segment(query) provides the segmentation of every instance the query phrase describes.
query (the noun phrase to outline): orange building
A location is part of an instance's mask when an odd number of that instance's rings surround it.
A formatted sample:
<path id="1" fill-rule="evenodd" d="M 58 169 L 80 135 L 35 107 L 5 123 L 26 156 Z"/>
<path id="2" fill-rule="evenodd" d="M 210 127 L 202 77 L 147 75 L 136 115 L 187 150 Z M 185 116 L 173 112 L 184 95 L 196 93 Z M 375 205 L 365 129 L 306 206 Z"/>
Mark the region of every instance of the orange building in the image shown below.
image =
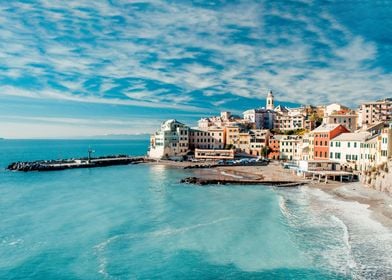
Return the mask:
<path id="1" fill-rule="evenodd" d="M 347 128 L 340 124 L 326 124 L 324 123 L 312 131 L 313 137 L 313 147 L 314 145 L 313 154 L 313 160 L 329 160 L 329 150 L 330 140 L 343 133 L 351 132 Z"/>
<path id="2" fill-rule="evenodd" d="M 275 135 L 269 139 L 269 143 L 270 153 L 268 154 L 268 158 L 273 160 L 276 159 L 276 160 L 279 159 L 280 155 L 280 141 L 283 137 L 283 135 Z"/>

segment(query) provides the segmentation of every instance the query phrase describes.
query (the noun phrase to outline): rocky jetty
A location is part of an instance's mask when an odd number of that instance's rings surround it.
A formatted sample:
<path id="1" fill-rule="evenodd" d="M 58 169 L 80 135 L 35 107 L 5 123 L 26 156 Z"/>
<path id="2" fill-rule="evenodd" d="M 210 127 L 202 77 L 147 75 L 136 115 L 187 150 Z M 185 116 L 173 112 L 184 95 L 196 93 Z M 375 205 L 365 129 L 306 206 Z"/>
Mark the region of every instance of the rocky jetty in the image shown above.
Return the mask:
<path id="1" fill-rule="evenodd" d="M 220 166 L 216 164 L 205 164 L 201 165 L 195 164 L 197 165 L 192 165 L 186 166 L 182 169 L 195 169 L 210 168 L 214 168 Z"/>
<path id="2" fill-rule="evenodd" d="M 248 166 L 265 166 L 269 164 L 268 162 L 264 161 L 259 161 L 261 162 L 257 162 L 239 163 L 233 163 L 229 164 L 225 163 L 219 164 L 198 164 L 185 166 L 184 169 L 199 169 L 208 168 L 225 167 L 229 167 Z"/>
<path id="3" fill-rule="evenodd" d="M 306 184 L 308 182 L 302 181 L 273 181 L 259 180 L 239 179 L 235 180 L 225 179 L 206 179 L 195 177 L 188 177 L 186 178 L 185 178 L 180 181 L 181 183 L 198 185 L 202 186 L 209 185 L 225 185 L 229 184 L 242 185 L 272 185 L 278 187 L 295 187 Z"/>
<path id="4" fill-rule="evenodd" d="M 67 159 L 63 160 L 43 160 L 27 162 L 15 162 L 8 165 L 7 169 L 13 171 L 21 171 L 25 172 L 34 171 L 52 171 L 69 169 L 82 168 L 89 168 L 110 166 L 119 165 L 137 164 L 146 161 L 141 157 L 131 157 L 124 155 L 116 155 L 114 156 L 109 156 L 94 158 Z"/>

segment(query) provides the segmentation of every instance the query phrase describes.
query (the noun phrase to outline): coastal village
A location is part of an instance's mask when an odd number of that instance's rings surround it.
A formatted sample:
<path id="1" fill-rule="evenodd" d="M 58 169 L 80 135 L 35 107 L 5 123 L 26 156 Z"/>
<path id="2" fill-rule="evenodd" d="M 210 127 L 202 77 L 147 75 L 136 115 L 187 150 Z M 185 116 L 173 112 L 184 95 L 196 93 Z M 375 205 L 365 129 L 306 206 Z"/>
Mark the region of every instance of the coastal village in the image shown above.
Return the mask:
<path id="1" fill-rule="evenodd" d="M 275 105 L 273 92 L 269 92 L 266 97 L 266 106 L 261 108 L 245 110 L 241 116 L 234 115 L 229 112 L 221 112 L 220 116 L 203 117 L 199 120 L 197 127 L 190 127 L 174 119 L 163 122 L 160 128 L 151 136 L 148 156 L 153 159 L 186 160 L 214 160 L 224 164 L 232 164 L 241 159 L 245 162 L 264 160 L 278 160 L 283 162 L 285 167 L 295 170 L 297 174 L 306 177 L 315 177 L 319 180 L 350 178 L 356 177 L 366 184 L 373 185 L 377 183 L 379 188 L 392 188 L 383 181 L 389 181 L 385 178 L 392 156 L 392 98 L 363 103 L 356 110 L 337 103 L 317 106 L 309 105 L 293 108 Z"/>

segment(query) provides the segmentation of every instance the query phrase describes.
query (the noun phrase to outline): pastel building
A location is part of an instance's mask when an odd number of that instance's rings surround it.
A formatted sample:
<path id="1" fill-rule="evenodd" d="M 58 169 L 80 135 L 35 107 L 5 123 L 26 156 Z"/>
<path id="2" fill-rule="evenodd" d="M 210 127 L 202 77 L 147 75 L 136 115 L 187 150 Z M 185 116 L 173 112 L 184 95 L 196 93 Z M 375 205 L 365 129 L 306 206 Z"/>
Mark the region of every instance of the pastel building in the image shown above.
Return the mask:
<path id="1" fill-rule="evenodd" d="M 392 98 L 385 98 L 387 99 L 371 102 L 367 102 L 360 105 L 359 111 L 361 123 L 360 125 L 366 126 L 372 124 L 376 122 L 382 121 L 383 122 L 392 121 Z"/>
<path id="2" fill-rule="evenodd" d="M 225 129 L 225 137 L 226 137 L 225 141 L 227 146 L 234 146 L 234 147 L 239 144 L 240 138 L 241 127 L 237 125 L 233 125 L 231 126 L 226 126 Z"/>
<path id="3" fill-rule="evenodd" d="M 205 130 L 198 129 L 192 128 L 189 133 L 189 148 L 192 150 L 197 148 L 200 149 L 223 149 L 225 146 L 225 129 L 223 128 L 210 127 Z"/>
<path id="4" fill-rule="evenodd" d="M 304 114 L 297 112 L 292 112 L 287 108 L 278 106 L 276 113 L 275 120 L 274 128 L 283 131 L 301 129 L 305 128 L 306 124 L 306 118 Z"/>
<path id="5" fill-rule="evenodd" d="M 377 165 L 377 156 L 378 150 L 377 145 L 378 139 L 377 141 L 377 136 L 376 136 L 366 140 L 363 144 L 362 142 L 360 147 L 359 166 L 359 171 L 368 170 Z"/>
<path id="6" fill-rule="evenodd" d="M 312 141 L 313 151 L 312 160 L 329 160 L 329 152 L 330 140 L 336 137 L 342 133 L 346 133 L 350 131 L 347 128 L 340 124 L 326 124 L 324 123 L 312 131 Z"/>
<path id="7" fill-rule="evenodd" d="M 307 133 L 303 135 L 302 140 L 299 144 L 299 159 L 305 161 L 309 161 L 310 159 L 310 155 L 309 157 L 310 151 L 310 147 L 309 149 L 310 143 L 309 145 L 310 139 L 310 133 Z"/>
<path id="8" fill-rule="evenodd" d="M 308 160 L 309 160 L 313 161 L 314 159 L 314 135 L 313 131 L 310 131 L 308 134 L 307 139 L 308 137 Z"/>
<path id="9" fill-rule="evenodd" d="M 331 114 L 324 117 L 323 122 L 329 124 L 341 124 L 347 128 L 350 132 L 353 132 L 357 130 L 358 126 L 357 127 L 358 120 L 358 116 L 355 112 L 350 112 L 345 113 L 339 112 L 335 112 Z"/>
<path id="10" fill-rule="evenodd" d="M 283 135 L 273 135 L 273 136 L 269 138 L 268 146 L 270 151 L 268 155 L 268 158 L 274 160 L 278 160 L 280 157 L 280 140 L 285 136 Z"/>
<path id="11" fill-rule="evenodd" d="M 184 156 L 188 153 L 189 149 L 189 132 L 190 128 L 184 124 L 181 123 L 176 120 L 172 119 L 173 120 L 168 120 L 162 123 L 160 129 L 156 132 L 150 137 L 150 144 L 148 154 L 150 158 L 158 159 L 167 158 L 174 158 Z"/>
<path id="12" fill-rule="evenodd" d="M 386 162 L 390 159 L 392 158 L 392 122 L 388 127 L 384 128 L 378 138 L 378 142 L 377 161 L 379 163 Z"/>
<path id="13" fill-rule="evenodd" d="M 241 131 L 243 132 L 239 132 L 238 136 L 238 140 L 234 146 L 237 151 L 240 152 L 249 154 L 250 152 L 250 136 L 249 132 L 245 131 Z"/>
<path id="14" fill-rule="evenodd" d="M 269 141 L 270 137 L 271 134 L 269 130 L 254 129 L 249 131 L 250 138 L 249 145 L 249 149 L 248 153 L 255 156 L 267 156 L 265 155 L 264 154 L 264 149 L 269 145 Z"/>

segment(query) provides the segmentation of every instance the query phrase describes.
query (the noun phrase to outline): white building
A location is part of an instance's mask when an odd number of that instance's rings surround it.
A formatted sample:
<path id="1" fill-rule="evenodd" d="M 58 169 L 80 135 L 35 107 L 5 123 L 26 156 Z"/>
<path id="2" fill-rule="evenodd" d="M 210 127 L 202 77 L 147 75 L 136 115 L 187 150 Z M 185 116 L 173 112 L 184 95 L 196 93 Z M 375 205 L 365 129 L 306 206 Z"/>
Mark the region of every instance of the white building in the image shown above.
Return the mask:
<path id="1" fill-rule="evenodd" d="M 364 131 L 353 133 L 343 133 L 334 138 L 330 142 L 330 160 L 338 162 L 343 166 L 350 167 L 354 170 L 363 171 L 376 166 L 387 161 L 392 157 L 392 128 L 385 128 L 376 133 L 373 131 Z"/>
<path id="2" fill-rule="evenodd" d="M 329 124 L 341 124 L 346 127 L 346 128 L 352 132 L 356 131 L 358 126 L 357 127 L 358 121 L 358 115 L 354 112 L 349 112 L 347 113 L 333 113 L 324 117 L 322 122 Z"/>
<path id="3" fill-rule="evenodd" d="M 162 123 L 160 129 L 150 137 L 150 145 L 148 155 L 151 158 L 157 159 L 168 158 L 177 158 L 183 156 L 187 154 L 189 150 L 189 127 L 173 119 L 172 120 L 168 120 Z"/>
<path id="4" fill-rule="evenodd" d="M 279 152 L 279 156 L 281 160 L 300 160 L 300 147 L 302 143 L 300 136 L 296 135 L 285 135 L 280 139 Z"/>
<path id="5" fill-rule="evenodd" d="M 359 160 L 359 169 L 360 171 L 367 170 L 377 165 L 377 157 L 378 149 L 377 144 L 378 140 L 378 136 L 373 136 L 372 138 L 368 139 L 365 143 L 361 143 L 361 148 Z"/>
<path id="6" fill-rule="evenodd" d="M 307 122 L 306 109 L 305 107 L 295 108 L 288 108 L 280 105 L 275 108 L 276 115 L 275 117 L 274 128 L 283 131 L 302 129 L 303 129 L 308 126 Z"/>
<path id="7" fill-rule="evenodd" d="M 211 127 L 213 127 L 222 128 L 226 126 L 237 125 L 245 125 L 245 126 L 249 124 L 249 120 L 244 119 L 239 116 L 235 115 L 233 115 L 229 112 L 225 111 L 226 112 L 221 112 L 220 116 L 214 116 L 206 118 L 203 118 L 198 121 L 198 128 L 202 130 L 207 130 Z"/>
<path id="8" fill-rule="evenodd" d="M 325 109 L 324 114 L 328 116 L 338 112 L 341 111 L 349 111 L 349 108 L 340 104 L 336 103 L 335 103 L 325 106 Z"/>
<path id="9" fill-rule="evenodd" d="M 274 127 L 275 116 L 275 112 L 267 109 L 262 108 L 260 109 L 251 109 L 244 112 L 243 113 L 243 118 L 251 123 L 254 123 L 254 128 L 257 129 L 273 129 Z"/>
<path id="10" fill-rule="evenodd" d="M 371 137 L 371 133 L 367 132 L 361 132 L 357 133 L 343 133 L 334 138 L 330 141 L 329 154 L 329 159 L 332 161 L 339 162 L 342 166 L 346 166 L 350 167 L 354 170 L 360 170 L 360 163 L 362 148 L 365 144 L 367 140 Z"/>

